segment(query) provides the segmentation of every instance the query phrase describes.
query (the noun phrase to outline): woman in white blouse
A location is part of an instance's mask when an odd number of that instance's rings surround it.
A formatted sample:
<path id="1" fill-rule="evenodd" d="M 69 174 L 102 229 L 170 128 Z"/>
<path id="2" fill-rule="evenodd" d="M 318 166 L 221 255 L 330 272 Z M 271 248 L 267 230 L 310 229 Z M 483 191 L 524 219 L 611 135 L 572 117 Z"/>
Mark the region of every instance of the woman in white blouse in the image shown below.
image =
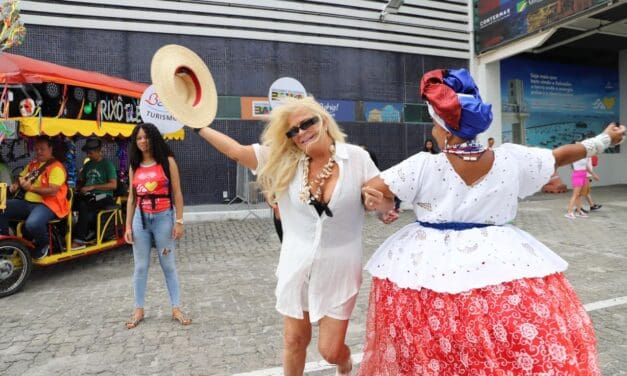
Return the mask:
<path id="1" fill-rule="evenodd" d="M 344 143 L 345 136 L 331 116 L 312 98 L 286 100 L 280 107 L 273 110 L 262 136 L 262 144 L 244 145 L 209 127 L 201 129 L 198 134 L 225 155 L 256 172 L 260 183 L 267 197 L 276 197 L 281 216 L 284 234 L 277 271 L 276 308 L 284 317 L 284 341 L 283 362 L 285 375 L 303 375 L 307 347 L 311 339 L 312 323 L 319 322 L 319 334 L 318 349 L 326 361 L 337 365 L 337 374 L 349 374 L 351 369 L 350 350 L 345 343 L 345 335 L 361 282 L 362 256 L 362 231 L 365 211 L 361 199 L 361 186 L 379 172 L 366 151 L 359 147 Z"/>
<path id="2" fill-rule="evenodd" d="M 625 127 L 612 124 L 600 135 L 576 145 L 568 145 L 552 150 L 506 144 L 491 150 L 469 141 L 487 129 L 492 119 L 491 106 L 482 102 L 474 82 L 465 69 L 429 71 L 422 79 L 421 89 L 434 122 L 432 133 L 442 152 L 437 155 L 419 153 L 382 173 L 364 188 L 367 209 L 387 210 L 392 207 L 394 194 L 404 201 L 413 203 L 417 221 L 408 225 L 386 240 L 365 266 L 373 276 L 366 332 L 366 343 L 359 375 L 599 375 L 594 329 L 589 317 L 563 273 L 567 267 L 566 262 L 529 234 L 509 224 L 515 217 L 518 199 L 539 191 L 557 167 L 600 152 L 624 138 Z"/>

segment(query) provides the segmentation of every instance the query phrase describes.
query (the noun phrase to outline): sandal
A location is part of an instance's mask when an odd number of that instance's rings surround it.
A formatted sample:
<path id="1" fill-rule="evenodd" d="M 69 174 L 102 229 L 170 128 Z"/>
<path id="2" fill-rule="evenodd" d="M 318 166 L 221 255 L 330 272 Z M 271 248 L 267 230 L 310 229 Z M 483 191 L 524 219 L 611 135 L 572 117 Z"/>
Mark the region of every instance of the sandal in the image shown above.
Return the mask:
<path id="1" fill-rule="evenodd" d="M 192 319 L 186 316 L 180 309 L 176 308 L 172 310 L 172 319 L 178 321 L 181 325 L 186 326 L 191 324 L 192 323 Z"/>
<path id="2" fill-rule="evenodd" d="M 127 329 L 131 329 L 136 328 L 139 324 L 141 322 L 144 320 L 144 314 L 143 309 L 136 309 L 131 317 L 131 319 L 125 323 Z"/>

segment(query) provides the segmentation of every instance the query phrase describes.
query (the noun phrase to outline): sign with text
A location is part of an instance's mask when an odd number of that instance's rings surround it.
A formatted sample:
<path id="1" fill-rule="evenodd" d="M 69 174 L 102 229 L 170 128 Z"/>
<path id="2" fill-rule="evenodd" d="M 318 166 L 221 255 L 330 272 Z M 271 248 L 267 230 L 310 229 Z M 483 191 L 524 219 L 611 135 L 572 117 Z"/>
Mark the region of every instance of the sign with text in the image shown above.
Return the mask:
<path id="1" fill-rule="evenodd" d="M 177 131 L 183 127 L 183 124 L 179 123 L 169 112 L 160 100 L 158 95 L 153 85 L 151 85 L 143 92 L 140 103 L 140 112 L 142 120 L 147 123 L 153 123 L 159 130 L 161 134 L 171 133 Z"/>
<path id="2" fill-rule="evenodd" d="M 476 9 L 475 26 L 477 41 L 476 50 L 480 53 L 488 49 L 547 27 L 563 19 L 597 6 L 606 4 L 609 0 L 579 0 L 575 1 L 569 0 L 474 0 Z"/>
<path id="3" fill-rule="evenodd" d="M 271 111 L 271 107 L 268 98 L 264 97 L 241 97 L 241 115 L 242 119 L 247 120 L 266 120 L 269 115 Z"/>
<path id="4" fill-rule="evenodd" d="M 269 90 L 268 95 L 268 99 L 272 108 L 274 108 L 280 105 L 282 99 L 288 97 L 299 98 L 303 98 L 307 96 L 307 93 L 304 87 L 300 82 L 293 78 L 289 77 L 282 77 L 273 82 Z"/>
<path id="5" fill-rule="evenodd" d="M 355 101 L 339 100 L 319 100 L 318 102 L 322 105 L 329 114 L 338 122 L 346 121 L 347 122 L 355 121 Z"/>
<path id="6" fill-rule="evenodd" d="M 503 131 L 503 141 L 552 148 L 593 136 L 601 132 L 609 122 L 619 120 L 619 90 L 618 71 L 614 68 L 574 65 L 534 60 L 522 57 L 515 57 L 501 61 L 501 91 Z"/>

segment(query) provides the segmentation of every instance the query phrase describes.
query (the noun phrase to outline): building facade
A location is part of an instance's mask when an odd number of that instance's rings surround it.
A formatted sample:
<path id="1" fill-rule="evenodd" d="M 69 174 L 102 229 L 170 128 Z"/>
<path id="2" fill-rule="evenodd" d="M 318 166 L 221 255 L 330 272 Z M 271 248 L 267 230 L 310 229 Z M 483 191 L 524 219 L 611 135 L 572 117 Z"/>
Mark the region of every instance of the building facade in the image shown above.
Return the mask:
<path id="1" fill-rule="evenodd" d="M 150 64 L 152 56 L 161 46 L 174 43 L 186 46 L 196 52 L 210 68 L 220 96 L 217 120 L 211 125 L 243 143 L 257 142 L 264 125 L 262 121 L 242 119 L 242 97 L 265 97 L 273 80 L 286 76 L 297 78 L 316 99 L 351 105 L 347 115 L 339 122 L 351 143 L 365 145 L 376 154 L 383 169 L 420 150 L 432 127 L 418 93 L 420 76 L 433 68 L 467 66 L 469 55 L 468 6 L 465 0 L 434 1 L 420 0 L 406 1 L 396 10 L 389 1 L 346 0 L 342 1 L 170 1 L 166 0 L 108 1 L 23 1 L 19 4 L 27 31 L 25 43 L 10 52 L 42 60 L 146 83 L 150 83 Z M 187 131 L 185 140 L 170 142 L 181 168 L 186 204 L 216 203 L 236 195 L 236 164 L 228 160 L 191 132 Z M 379 111 L 379 117 L 370 118 L 367 114 L 374 109 Z"/>

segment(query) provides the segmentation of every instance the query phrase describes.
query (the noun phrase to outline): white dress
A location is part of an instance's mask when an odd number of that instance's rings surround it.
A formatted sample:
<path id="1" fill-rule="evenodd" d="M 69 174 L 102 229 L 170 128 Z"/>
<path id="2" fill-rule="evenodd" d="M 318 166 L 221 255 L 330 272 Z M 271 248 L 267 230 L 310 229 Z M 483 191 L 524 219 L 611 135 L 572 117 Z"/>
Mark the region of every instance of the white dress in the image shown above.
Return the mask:
<path id="1" fill-rule="evenodd" d="M 300 161 L 296 173 L 287 190 L 278 200 L 283 229 L 283 238 L 279 263 L 276 272 L 278 280 L 275 292 L 277 300 L 276 309 L 283 315 L 299 319 L 303 319 L 303 303 L 300 296 L 304 286 L 308 282 L 308 306 L 310 321 L 317 322 L 332 309 L 342 305 L 358 293 L 362 280 L 362 233 L 365 213 L 361 199 L 361 188 L 364 183 L 380 173 L 366 151 L 355 145 L 336 143 L 336 160 L 339 170 L 339 176 L 328 206 L 334 216 L 319 215 L 313 206 L 302 202 L 299 197 L 302 186 L 304 158 Z M 255 143 L 254 148 L 258 163 L 257 171 L 261 168 L 267 159 L 267 149 Z"/>
<path id="2" fill-rule="evenodd" d="M 413 203 L 417 218 L 425 224 L 414 223 L 406 226 L 384 242 L 366 265 L 373 276 L 366 328 L 366 340 L 359 376 L 382 375 L 406 376 L 423 375 L 599 375 L 595 336 L 591 320 L 562 272 L 567 268 L 567 263 L 527 233 L 509 224 L 516 216 L 517 200 L 541 189 L 553 173 L 555 161 L 551 150 L 505 144 L 494 150 L 494 162 L 490 171 L 476 184 L 468 187 L 453 169 L 445 154 L 435 155 L 421 153 L 382 173 L 382 178 L 399 198 Z M 490 226 L 465 228 L 459 223 L 486 224 Z M 432 228 L 439 223 L 442 229 Z"/>
<path id="3" fill-rule="evenodd" d="M 510 224 L 516 214 L 519 199 L 535 193 L 547 182 L 554 171 L 555 161 L 551 150 L 525 147 L 512 144 L 505 144 L 494 150 L 494 163 L 488 174 L 472 186 L 468 186 L 453 169 L 445 154 L 419 153 L 380 174 L 392 192 L 404 201 L 412 202 L 418 221 L 433 223 L 458 222 L 497 225 L 460 231 L 441 230 L 423 226 L 417 222 L 409 224 L 385 241 L 367 263 L 366 268 L 374 277 L 390 280 L 400 287 L 419 290 L 423 287 L 439 292 L 456 293 L 526 277 L 541 277 L 567 269 L 567 262 L 526 232 Z"/>

